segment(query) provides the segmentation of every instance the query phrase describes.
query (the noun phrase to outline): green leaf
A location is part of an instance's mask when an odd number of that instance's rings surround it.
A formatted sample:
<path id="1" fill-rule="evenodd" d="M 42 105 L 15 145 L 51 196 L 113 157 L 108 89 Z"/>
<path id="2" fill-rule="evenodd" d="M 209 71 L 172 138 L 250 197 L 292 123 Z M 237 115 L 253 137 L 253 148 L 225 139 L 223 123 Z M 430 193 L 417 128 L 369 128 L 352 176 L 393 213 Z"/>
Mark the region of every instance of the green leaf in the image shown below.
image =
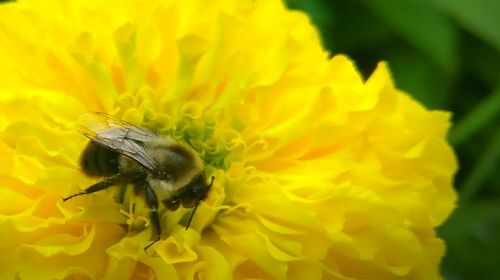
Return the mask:
<path id="1" fill-rule="evenodd" d="M 441 12 L 431 5 L 414 0 L 361 0 L 366 5 L 383 21 L 403 38 L 417 49 L 428 55 L 444 70 L 448 73 L 454 73 L 457 65 L 457 31 L 451 22 Z"/>
<path id="2" fill-rule="evenodd" d="M 449 77 L 437 68 L 435 64 L 424 56 L 420 56 L 413 53 L 397 49 L 389 52 L 386 55 L 390 65 L 397 87 L 407 92 L 431 109 L 436 109 L 445 107 L 449 97 L 448 95 L 450 82 Z"/>
<path id="3" fill-rule="evenodd" d="M 497 119 L 500 114 L 500 83 L 493 93 L 472 109 L 468 115 L 457 123 L 452 130 L 450 134 L 450 142 L 455 146 L 459 145 L 470 138 L 473 135 L 486 126 L 491 122 Z"/>
<path id="4" fill-rule="evenodd" d="M 475 164 L 473 169 L 468 175 L 460 189 L 460 200 L 462 204 L 466 205 L 470 203 L 474 197 L 474 195 L 478 193 L 481 187 L 484 186 L 484 183 L 489 176 L 491 174 L 495 171 L 500 164 L 500 129 L 490 142 L 490 143 L 483 151 L 483 152 Z"/>
<path id="5" fill-rule="evenodd" d="M 435 4 L 440 9 L 447 14 L 452 17 L 465 29 L 479 37 L 493 46 L 498 51 L 500 51 L 500 1 L 496 0 L 426 0 L 427 2 Z"/>
<path id="6" fill-rule="evenodd" d="M 500 75 L 500 53 L 493 47 L 485 42 L 478 39 L 471 34 L 464 34 L 461 46 L 462 53 L 465 54 L 462 58 L 463 60 L 461 65 L 466 75 L 472 75 L 488 87 L 493 88 L 497 85 Z M 462 81 L 467 81 L 467 77 L 461 77 Z M 499 37 L 500 35 L 500 27 L 499 29 Z"/>
<path id="7" fill-rule="evenodd" d="M 497 237 L 500 230 L 500 202 L 498 199 L 485 202 L 477 202 L 469 207 L 462 207 L 456 210 L 450 219 L 438 230 L 439 234 L 446 240 L 447 246 L 447 251 L 442 264 L 442 270 L 446 279 L 457 279 L 461 280 L 474 279 L 500 279 L 500 271 L 497 266 L 500 262 L 500 238 Z"/>

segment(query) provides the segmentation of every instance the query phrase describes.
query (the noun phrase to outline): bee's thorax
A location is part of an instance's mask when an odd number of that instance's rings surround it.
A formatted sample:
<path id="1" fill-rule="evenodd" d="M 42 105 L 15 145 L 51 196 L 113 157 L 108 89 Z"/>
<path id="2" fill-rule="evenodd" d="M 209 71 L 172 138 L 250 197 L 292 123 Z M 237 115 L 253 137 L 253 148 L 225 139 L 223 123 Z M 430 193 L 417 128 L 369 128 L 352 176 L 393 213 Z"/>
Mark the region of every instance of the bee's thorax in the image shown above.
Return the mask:
<path id="1" fill-rule="evenodd" d="M 178 190 L 179 186 L 170 181 L 155 178 L 150 175 L 148 175 L 147 181 L 158 197 L 159 200 L 162 200 L 167 199 L 174 195 Z"/>

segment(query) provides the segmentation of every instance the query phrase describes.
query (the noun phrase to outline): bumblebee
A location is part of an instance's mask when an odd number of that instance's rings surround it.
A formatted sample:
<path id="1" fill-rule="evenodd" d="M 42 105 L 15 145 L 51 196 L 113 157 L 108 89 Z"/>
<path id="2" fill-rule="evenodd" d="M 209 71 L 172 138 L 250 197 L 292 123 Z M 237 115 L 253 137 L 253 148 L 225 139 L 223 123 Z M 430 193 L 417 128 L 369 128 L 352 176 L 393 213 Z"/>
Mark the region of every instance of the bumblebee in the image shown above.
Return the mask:
<path id="1" fill-rule="evenodd" d="M 90 140 L 81 155 L 80 162 L 82 172 L 91 177 L 99 177 L 104 179 L 79 192 L 62 199 L 66 201 L 77 196 L 89 194 L 115 186 L 123 187 L 132 185 L 135 193 L 143 195 L 150 210 L 151 223 L 155 238 L 150 244 L 143 248 L 146 250 L 161 239 L 161 229 L 158 212 L 159 202 L 163 203 L 168 210 L 173 211 L 177 210 L 181 203 L 184 208 L 193 208 L 185 229 L 188 229 L 198 206 L 206 197 L 213 183 L 214 177 L 207 183 L 204 166 L 197 153 L 190 146 L 166 136 L 159 135 L 147 129 L 130 124 L 104 113 L 92 113 L 88 116 L 95 121 L 79 126 L 78 130 Z"/>

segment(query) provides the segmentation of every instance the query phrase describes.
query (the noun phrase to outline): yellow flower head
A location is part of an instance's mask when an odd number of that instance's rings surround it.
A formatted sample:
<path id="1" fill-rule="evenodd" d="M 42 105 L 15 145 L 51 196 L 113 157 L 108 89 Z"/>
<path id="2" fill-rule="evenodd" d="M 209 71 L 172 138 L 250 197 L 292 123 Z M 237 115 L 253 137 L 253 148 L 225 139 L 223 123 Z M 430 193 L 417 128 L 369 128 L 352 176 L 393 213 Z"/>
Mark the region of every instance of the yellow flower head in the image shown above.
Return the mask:
<path id="1" fill-rule="evenodd" d="M 0 279 L 249 279 L 437 279 L 444 246 L 433 230 L 448 216 L 456 200 L 451 181 L 457 163 L 446 141 L 449 113 L 427 110 L 393 86 L 386 64 L 381 63 L 369 79 L 364 82 L 347 56 L 329 58 L 306 14 L 287 10 L 279 0 L 257 1 L 246 0 L 56 1 L 25 0 L 0 6 Z M 82 114 L 100 111 L 191 145 L 204 163 L 207 176 L 216 178 L 207 198 L 201 203 L 188 231 L 183 226 L 192 209 L 179 208 L 176 212 L 160 207 L 163 238 L 145 253 L 143 249 L 152 239 L 149 211 L 142 198 L 127 193 L 123 204 L 115 202 L 122 186 L 65 201 L 60 199 L 100 181 L 81 173 L 78 159 L 88 140 L 75 129 Z"/>

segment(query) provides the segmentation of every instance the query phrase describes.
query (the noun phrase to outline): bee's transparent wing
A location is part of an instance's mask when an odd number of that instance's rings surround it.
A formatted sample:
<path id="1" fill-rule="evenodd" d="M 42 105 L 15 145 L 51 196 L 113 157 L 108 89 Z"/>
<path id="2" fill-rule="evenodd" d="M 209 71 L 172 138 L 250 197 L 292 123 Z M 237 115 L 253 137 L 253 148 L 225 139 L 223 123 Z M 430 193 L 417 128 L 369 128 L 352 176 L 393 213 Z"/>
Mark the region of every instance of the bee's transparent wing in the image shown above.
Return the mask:
<path id="1" fill-rule="evenodd" d="M 154 170 L 157 166 L 156 162 L 147 155 L 142 144 L 157 137 L 156 134 L 146 129 L 135 126 L 129 123 L 125 122 L 107 114 L 98 112 L 99 113 L 88 113 L 81 116 L 81 125 L 77 125 L 77 130 L 85 136 L 94 141 L 110 149 L 128 157 L 149 169 Z"/>
<path id="2" fill-rule="evenodd" d="M 144 128 L 139 127 L 119 119 L 115 117 L 102 112 L 95 112 L 93 113 L 87 113 L 80 116 L 80 120 L 83 126 L 92 131 L 96 133 L 103 133 L 115 129 L 122 130 L 124 134 L 121 136 L 134 140 L 142 142 L 148 141 L 158 136 L 153 132 Z M 123 129 L 127 127 L 127 130 Z"/>

